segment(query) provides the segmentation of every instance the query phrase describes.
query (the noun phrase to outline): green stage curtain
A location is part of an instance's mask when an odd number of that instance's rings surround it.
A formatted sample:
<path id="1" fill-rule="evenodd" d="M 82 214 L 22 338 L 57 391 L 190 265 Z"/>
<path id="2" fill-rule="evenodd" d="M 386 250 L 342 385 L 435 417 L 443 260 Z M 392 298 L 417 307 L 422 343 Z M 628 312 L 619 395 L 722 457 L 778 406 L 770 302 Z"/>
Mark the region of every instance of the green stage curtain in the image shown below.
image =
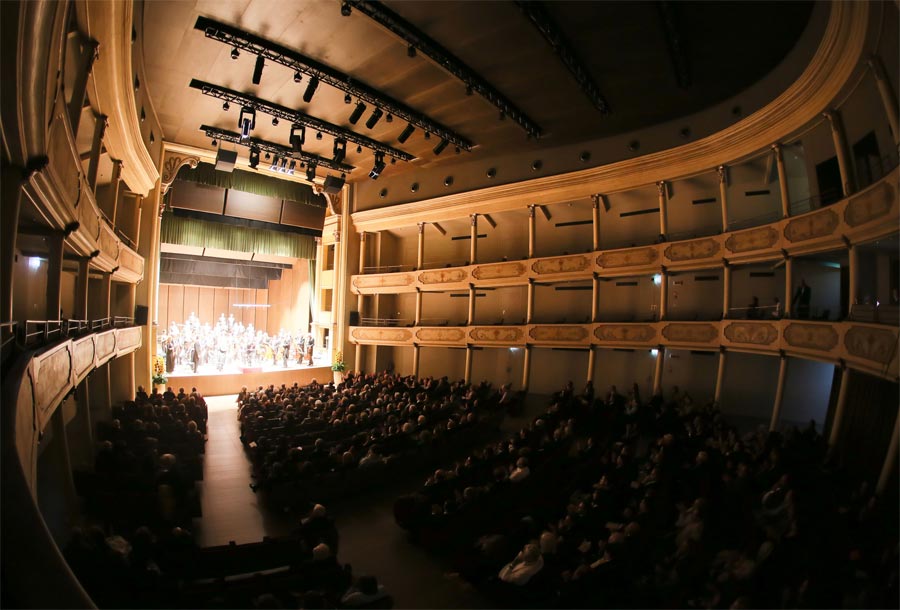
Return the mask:
<path id="1" fill-rule="evenodd" d="M 314 260 L 316 256 L 316 242 L 312 236 L 236 226 L 213 222 L 180 217 L 168 213 L 163 215 L 161 226 L 161 242 L 171 244 L 220 249 L 243 252 L 248 252 Z"/>
<path id="2" fill-rule="evenodd" d="M 259 195 L 289 200 L 317 207 L 324 208 L 326 204 L 325 196 L 316 194 L 309 185 L 283 180 L 252 172 L 237 170 L 230 172 L 216 170 L 213 164 L 200 163 L 195 170 L 186 165 L 180 169 L 176 179 L 241 191 Z"/>

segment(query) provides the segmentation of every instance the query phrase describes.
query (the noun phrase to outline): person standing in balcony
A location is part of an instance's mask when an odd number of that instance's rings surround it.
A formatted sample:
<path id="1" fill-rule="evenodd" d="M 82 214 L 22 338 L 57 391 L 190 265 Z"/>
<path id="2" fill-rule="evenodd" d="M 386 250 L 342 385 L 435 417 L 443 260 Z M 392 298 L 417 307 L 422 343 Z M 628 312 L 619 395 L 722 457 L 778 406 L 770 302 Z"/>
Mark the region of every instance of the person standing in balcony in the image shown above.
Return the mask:
<path id="1" fill-rule="evenodd" d="M 808 319 L 809 317 L 811 296 L 811 288 L 806 284 L 805 279 L 801 279 L 800 285 L 794 295 L 793 300 L 793 304 L 796 306 L 797 318 L 802 319 Z"/>

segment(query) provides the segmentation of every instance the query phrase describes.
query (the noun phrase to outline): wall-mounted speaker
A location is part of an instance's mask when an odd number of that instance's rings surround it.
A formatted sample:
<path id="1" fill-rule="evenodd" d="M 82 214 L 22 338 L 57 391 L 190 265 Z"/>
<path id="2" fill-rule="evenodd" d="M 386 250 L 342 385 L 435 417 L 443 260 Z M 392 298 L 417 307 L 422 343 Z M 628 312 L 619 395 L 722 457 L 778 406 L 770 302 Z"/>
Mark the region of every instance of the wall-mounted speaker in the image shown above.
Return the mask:
<path id="1" fill-rule="evenodd" d="M 233 172 L 237 159 L 237 151 L 226 150 L 220 147 L 217 151 L 216 158 L 215 169 L 218 170 L 228 172 Z"/>
<path id="2" fill-rule="evenodd" d="M 349 326 L 360 326 L 360 315 L 358 311 L 352 311 L 352 309 L 349 313 Z"/>
<path id="3" fill-rule="evenodd" d="M 134 312 L 134 321 L 135 325 L 142 326 L 146 325 L 148 322 L 148 313 L 149 311 L 147 306 L 140 305 L 136 305 Z"/>
<path id="4" fill-rule="evenodd" d="M 346 179 L 329 175 L 325 179 L 323 189 L 325 193 L 332 194 L 336 194 L 340 192 L 343 187 Z"/>

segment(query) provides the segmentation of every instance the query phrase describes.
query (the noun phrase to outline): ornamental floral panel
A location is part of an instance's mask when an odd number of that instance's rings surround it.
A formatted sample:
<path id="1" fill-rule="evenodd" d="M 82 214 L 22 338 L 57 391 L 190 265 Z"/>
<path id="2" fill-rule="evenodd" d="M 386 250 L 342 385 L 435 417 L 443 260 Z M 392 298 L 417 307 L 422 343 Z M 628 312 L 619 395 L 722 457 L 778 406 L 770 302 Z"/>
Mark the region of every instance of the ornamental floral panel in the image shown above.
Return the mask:
<path id="1" fill-rule="evenodd" d="M 479 280 L 487 280 L 521 277 L 526 273 L 526 265 L 520 262 L 505 262 L 503 263 L 477 266 L 472 272 L 472 276 Z"/>
<path id="2" fill-rule="evenodd" d="M 829 236 L 834 233 L 839 224 L 839 218 L 837 213 L 830 209 L 826 209 L 821 211 L 805 215 L 794 219 L 787 223 L 784 229 L 785 238 L 792 242 L 797 242 Z"/>
<path id="3" fill-rule="evenodd" d="M 466 335 L 464 330 L 460 328 L 421 328 L 416 331 L 415 335 L 417 339 L 423 342 L 441 342 L 456 343 L 464 341 Z"/>
<path id="4" fill-rule="evenodd" d="M 463 268 L 447 268 L 435 270 L 425 271 L 418 274 L 418 281 L 423 284 L 459 283 L 467 280 L 468 274 L 467 270 Z"/>
<path id="5" fill-rule="evenodd" d="M 772 227 L 761 227 L 733 234 L 726 239 L 725 244 L 725 248 L 733 253 L 741 253 L 767 249 L 772 247 L 778 242 L 779 236 L 778 232 Z"/>
<path id="6" fill-rule="evenodd" d="M 711 238 L 701 239 L 675 243 L 667 247 L 664 252 L 665 257 L 674 262 L 686 261 L 709 258 L 718 254 L 721 249 L 719 242 L 715 239 Z"/>
<path id="7" fill-rule="evenodd" d="M 717 325 L 709 324 L 669 323 L 662 330 L 663 337 L 672 342 L 681 343 L 709 343 L 715 341 L 719 336 L 719 331 Z"/>
<path id="8" fill-rule="evenodd" d="M 532 264 L 532 269 L 539 274 L 547 274 L 570 273 L 584 271 L 590 269 L 590 262 L 587 256 L 570 256 L 566 257 L 556 257 L 541 259 Z"/>
<path id="9" fill-rule="evenodd" d="M 875 328 L 867 326 L 852 326 L 844 338 L 844 345 L 849 353 L 860 358 L 876 362 L 885 365 L 889 364 L 896 355 L 898 346 L 898 336 L 896 330 Z"/>
<path id="10" fill-rule="evenodd" d="M 778 337 L 778 330 L 773 324 L 761 322 L 756 323 L 746 322 L 732 322 L 725 327 L 724 332 L 725 337 L 730 341 L 734 343 L 738 343 L 762 345 L 769 345 L 775 342 Z"/>
<path id="11" fill-rule="evenodd" d="M 536 341 L 567 342 L 580 342 L 586 339 L 589 335 L 587 328 L 580 326 L 534 326 L 529 331 L 529 336 Z"/>
<path id="12" fill-rule="evenodd" d="M 634 266 L 644 266 L 651 265 L 657 262 L 659 255 L 657 248 L 651 247 L 645 247 L 643 248 L 633 248 L 608 252 L 599 255 L 596 260 L 598 265 L 605 268 L 616 268 Z"/>
<path id="13" fill-rule="evenodd" d="M 653 326 L 645 324 L 605 324 L 595 328 L 594 333 L 595 337 L 601 341 L 620 342 L 646 343 L 656 340 L 657 332 Z"/>
<path id="14" fill-rule="evenodd" d="M 523 338 L 523 332 L 521 328 L 493 327 L 481 327 L 471 329 L 469 332 L 470 339 L 475 342 L 501 342 L 505 343 L 514 342 L 521 342 Z"/>
<path id="15" fill-rule="evenodd" d="M 851 199 L 845 208 L 844 215 L 845 222 L 854 228 L 882 217 L 888 214 L 897 199 L 897 186 L 890 180 L 884 180 L 859 196 Z"/>
<path id="16" fill-rule="evenodd" d="M 784 329 L 784 338 L 787 344 L 793 347 L 825 351 L 829 351 L 835 348 L 838 344 L 839 335 L 831 325 L 821 324 L 791 323 Z"/>
<path id="17" fill-rule="evenodd" d="M 411 274 L 406 273 L 402 274 L 364 275 L 354 276 L 351 281 L 354 287 L 358 289 L 410 286 L 414 283 L 414 278 Z"/>
<path id="18" fill-rule="evenodd" d="M 412 340 L 412 331 L 405 329 L 387 329 L 365 328 L 354 328 L 351 332 L 352 337 L 360 341 L 385 342 L 406 342 Z"/>

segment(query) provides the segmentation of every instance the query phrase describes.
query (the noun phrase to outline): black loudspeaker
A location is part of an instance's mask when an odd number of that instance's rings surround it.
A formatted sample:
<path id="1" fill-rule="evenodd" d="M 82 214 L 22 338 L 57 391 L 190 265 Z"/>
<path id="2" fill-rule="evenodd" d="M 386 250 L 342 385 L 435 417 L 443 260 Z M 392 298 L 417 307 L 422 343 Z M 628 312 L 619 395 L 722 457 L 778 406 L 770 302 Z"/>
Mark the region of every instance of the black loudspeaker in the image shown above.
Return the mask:
<path id="1" fill-rule="evenodd" d="M 340 192 L 345 183 L 345 179 L 332 176 L 329 175 L 325 178 L 323 191 L 329 194 L 336 194 Z"/>
<path id="2" fill-rule="evenodd" d="M 148 324 L 148 314 L 149 310 L 147 306 L 140 305 L 136 305 L 134 312 L 134 321 L 135 325 L 142 326 Z"/>
<path id="3" fill-rule="evenodd" d="M 223 149 L 220 147 L 217 152 L 216 158 L 215 169 L 228 172 L 233 172 L 237 159 L 237 151 L 232 151 Z"/>
<path id="4" fill-rule="evenodd" d="M 358 311 L 349 311 L 349 326 L 360 326 L 360 315 Z"/>

